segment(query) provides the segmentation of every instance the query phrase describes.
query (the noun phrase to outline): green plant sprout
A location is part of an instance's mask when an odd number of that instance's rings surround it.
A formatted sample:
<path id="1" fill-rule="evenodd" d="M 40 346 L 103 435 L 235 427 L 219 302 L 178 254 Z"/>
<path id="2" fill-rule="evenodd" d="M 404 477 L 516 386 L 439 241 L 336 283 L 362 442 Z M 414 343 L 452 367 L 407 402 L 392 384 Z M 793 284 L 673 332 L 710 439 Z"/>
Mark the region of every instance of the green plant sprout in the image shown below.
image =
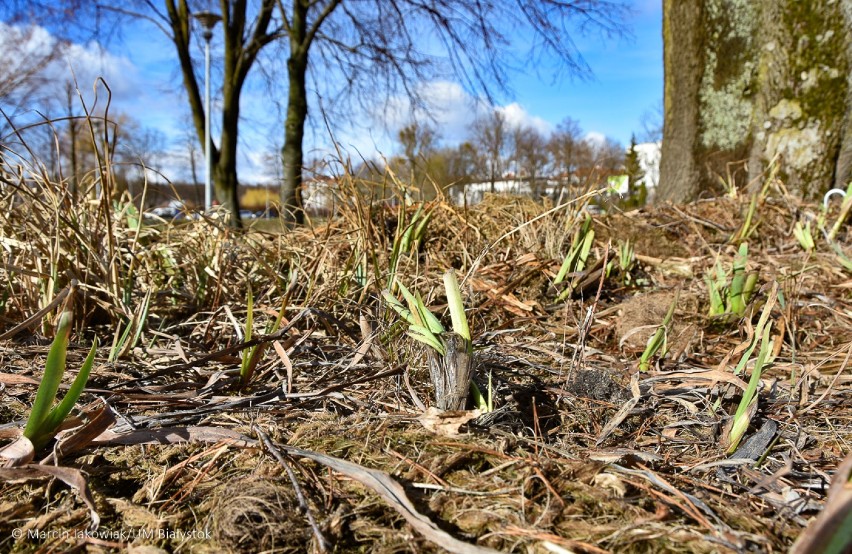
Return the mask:
<path id="1" fill-rule="evenodd" d="M 36 452 L 44 447 L 53 438 L 63 422 L 73 408 L 84 389 L 93 365 L 98 342 L 96 337 L 81 368 L 65 396 L 57 406 L 53 407 L 66 365 L 67 350 L 74 319 L 73 307 L 77 283 L 74 281 L 61 311 L 55 337 L 50 347 L 45 365 L 44 374 L 38 388 L 35 400 L 24 430 L 23 435 L 31 441 Z"/>
<path id="2" fill-rule="evenodd" d="M 397 218 L 398 223 L 393 242 L 390 259 L 390 270 L 387 283 L 387 288 L 392 289 L 396 282 L 396 275 L 402 254 L 414 251 L 418 248 L 425 236 L 428 224 L 431 218 L 431 210 L 424 210 L 422 202 L 417 208 L 409 221 L 405 223 L 406 205 L 401 202 Z"/>
<path id="3" fill-rule="evenodd" d="M 256 363 L 252 365 L 252 357 L 258 345 L 242 351 L 241 356 L 240 378 L 239 381 L 240 388 L 245 387 L 251 379 Z M 253 308 L 254 304 L 252 288 L 249 283 L 247 293 L 247 297 L 246 301 L 247 309 L 244 337 L 245 342 L 252 340 L 253 326 Z"/>
<path id="4" fill-rule="evenodd" d="M 668 330 L 671 324 L 678 299 L 679 299 L 680 290 L 678 290 L 661 324 L 650 338 L 643 353 L 640 358 L 639 366 L 639 370 L 643 372 L 648 371 L 650 367 L 650 360 L 662 347 L 662 352 L 661 356 L 664 356 L 667 350 L 667 340 Z"/>
<path id="5" fill-rule="evenodd" d="M 388 305 L 408 323 L 407 335 L 430 348 L 431 356 L 435 358 L 430 361 L 433 382 L 436 390 L 436 399 L 440 405 L 463 406 L 467 395 L 460 392 L 462 388 L 468 389 L 477 408 L 483 411 L 490 411 L 493 407 L 493 400 L 489 380 L 489 395 L 486 399 L 470 376 L 470 367 L 472 356 L 471 336 L 458 283 L 453 269 L 444 274 L 443 278 L 452 324 L 452 333 L 448 333 L 438 319 L 425 305 L 419 293 L 412 294 L 399 280 L 396 284 L 405 301 L 401 302 L 387 289 L 382 292 L 382 296 Z"/>
<path id="6" fill-rule="evenodd" d="M 836 243 L 831 243 L 831 246 L 835 253 L 838 260 L 844 268 L 848 271 L 852 272 L 852 259 L 850 259 Z"/>
<path id="7" fill-rule="evenodd" d="M 728 450 L 728 454 L 734 453 L 747 429 L 758 400 L 757 390 L 762 372 L 773 362 L 772 352 L 774 347 L 774 340 L 769 340 L 772 324 L 768 320 L 778 294 L 776 282 L 770 292 L 754 332 L 752 342 L 743 354 L 735 370 L 735 375 L 742 375 L 757 345 L 762 345 L 754 364 L 748 384 L 735 413 L 729 436 L 730 446 Z"/>
<path id="8" fill-rule="evenodd" d="M 554 279 L 553 284 L 557 285 L 561 284 L 569 273 L 582 272 L 585 268 L 595 235 L 594 230 L 590 228 L 592 222 L 591 217 L 587 216 L 582 226 L 575 233 L 572 241 L 572 245 L 561 266 L 559 271 Z M 574 286 L 573 280 L 558 296 L 556 300 L 558 302 L 565 300 L 572 293 Z"/>
<path id="9" fill-rule="evenodd" d="M 123 330 L 118 329 L 114 338 L 108 357 L 110 363 L 114 362 L 119 358 L 128 354 L 138 343 L 146 322 L 150 304 L 153 289 L 149 289 L 138 308 L 137 312 L 128 320 Z"/>
<path id="10" fill-rule="evenodd" d="M 806 252 L 810 252 L 814 250 L 815 244 L 811 227 L 811 222 L 807 220 L 803 226 L 801 221 L 797 221 L 794 226 L 793 233 L 794 237 L 796 238 L 800 245 Z"/>
<path id="11" fill-rule="evenodd" d="M 619 270 L 619 274 L 622 284 L 626 286 L 630 284 L 632 279 L 631 271 L 635 265 L 636 260 L 634 248 L 631 239 L 624 241 L 619 241 L 617 251 L 617 260 L 610 260 L 607 264 L 605 273 L 607 278 L 611 276 L 613 271 L 616 267 L 616 263 Z"/>
<path id="12" fill-rule="evenodd" d="M 238 387 L 241 391 L 251 382 L 257 366 L 270 344 L 269 342 L 262 342 L 242 351 L 241 356 L 240 373 Z M 246 322 L 244 328 L 244 341 L 249 342 L 253 337 L 254 315 L 254 299 L 252 289 L 249 284 L 246 302 L 247 307 Z M 275 319 L 267 323 L 263 332 L 268 335 L 276 332 L 280 329 L 289 300 L 286 294 Z M 295 282 L 296 275 L 295 273 L 291 275 L 290 283 Z"/>
<path id="13" fill-rule="evenodd" d="M 757 271 L 747 272 L 748 244 L 744 242 L 740 246 L 732 266 L 730 284 L 728 280 L 728 275 L 717 260 L 711 273 L 704 277 L 708 288 L 709 302 L 710 306 L 708 316 L 717 317 L 727 320 L 732 316 L 742 317 L 752 297 L 757 283 L 758 275 Z"/>
<path id="14" fill-rule="evenodd" d="M 244 389 L 250 382 L 254 375 L 257 366 L 270 343 L 266 342 L 262 342 L 244 350 L 241 355 L 241 359 L 239 385 L 240 390 Z M 244 341 L 250 341 L 253 337 L 254 315 L 254 300 L 251 286 L 249 286 L 247 293 L 247 311 L 244 335 Z M 282 301 L 282 305 L 278 311 L 277 315 L 274 320 L 266 324 L 264 331 L 267 335 L 277 332 L 281 326 L 288 301 L 286 294 Z"/>

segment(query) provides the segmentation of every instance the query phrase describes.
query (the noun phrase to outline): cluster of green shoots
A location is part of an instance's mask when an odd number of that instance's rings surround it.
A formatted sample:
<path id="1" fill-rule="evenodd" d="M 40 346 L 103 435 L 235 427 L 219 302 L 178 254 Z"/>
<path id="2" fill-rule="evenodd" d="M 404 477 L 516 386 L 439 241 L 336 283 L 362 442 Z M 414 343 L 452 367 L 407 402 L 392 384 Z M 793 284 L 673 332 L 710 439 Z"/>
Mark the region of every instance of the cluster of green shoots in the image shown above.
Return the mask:
<path id="1" fill-rule="evenodd" d="M 400 281 L 395 282 L 406 303 L 398 299 L 387 289 L 382 292 L 383 298 L 392 309 L 408 323 L 407 335 L 425 345 L 442 358 L 454 354 L 446 337 L 446 330 L 439 320 L 426 306 L 419 292 L 411 293 Z M 451 269 L 444 274 L 443 279 L 452 325 L 452 330 L 462 341 L 468 356 L 471 352 L 471 336 L 458 282 L 454 270 Z M 474 381 L 470 379 L 469 386 L 476 407 L 483 411 L 490 411 L 494 408 L 490 384 L 488 398 L 484 397 Z M 446 361 L 452 364 L 452 359 Z"/>
<path id="2" fill-rule="evenodd" d="M 34 450 L 38 451 L 49 443 L 54 438 L 60 427 L 73 408 L 84 389 L 93 366 L 98 342 L 96 338 L 76 377 L 59 405 L 53 406 L 65 371 L 67 351 L 74 320 L 74 302 L 76 283 L 72 283 L 71 288 L 60 313 L 55 336 L 48 353 L 43 376 L 38 388 L 35 400 L 23 434 L 33 445 Z"/>
<path id="3" fill-rule="evenodd" d="M 607 278 L 611 277 L 617 269 L 622 285 L 630 286 L 633 280 L 631 273 L 636 264 L 636 258 L 634 248 L 632 242 L 629 238 L 625 241 L 619 241 L 618 247 L 616 251 L 617 258 L 608 262 L 606 268 L 605 274 Z"/>
<path id="4" fill-rule="evenodd" d="M 594 239 L 595 233 L 591 226 L 592 221 L 591 217 L 587 216 L 583 224 L 574 234 L 571 247 L 562 264 L 559 271 L 554 279 L 553 284 L 558 285 L 562 283 L 567 276 L 579 273 L 585 269 Z M 559 302 L 563 301 L 571 295 L 577 283 L 573 278 L 566 287 L 557 297 L 556 301 Z"/>
<path id="5" fill-rule="evenodd" d="M 734 259 L 730 275 L 724 270 L 718 258 L 712 272 L 704 277 L 708 290 L 710 307 L 708 316 L 726 319 L 733 317 L 742 317 L 754 293 L 758 278 L 758 271 L 747 272 L 748 250 L 748 243 L 742 243 Z"/>

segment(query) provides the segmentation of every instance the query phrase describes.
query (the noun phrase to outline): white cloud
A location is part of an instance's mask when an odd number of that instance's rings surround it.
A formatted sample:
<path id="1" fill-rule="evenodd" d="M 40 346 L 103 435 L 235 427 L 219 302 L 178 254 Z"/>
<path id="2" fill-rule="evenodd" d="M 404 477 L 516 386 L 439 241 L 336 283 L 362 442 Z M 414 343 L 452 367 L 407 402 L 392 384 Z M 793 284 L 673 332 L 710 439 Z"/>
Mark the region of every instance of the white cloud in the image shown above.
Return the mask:
<path id="1" fill-rule="evenodd" d="M 64 50 L 62 62 L 56 64 L 53 71 L 59 81 L 69 81 L 75 77 L 80 89 L 84 94 L 92 88 L 99 77 L 103 79 L 110 88 L 114 100 L 128 100 L 139 91 L 141 85 L 137 69 L 127 57 L 115 56 L 106 51 L 99 45 L 91 42 L 85 45 L 77 44 L 71 44 Z"/>
<path id="2" fill-rule="evenodd" d="M 586 142 L 596 146 L 600 146 L 606 143 L 607 138 L 605 134 L 595 131 L 591 131 L 585 134 L 584 139 Z"/>
<path id="3" fill-rule="evenodd" d="M 397 132 L 413 120 L 427 122 L 435 127 L 445 144 L 455 144 L 468 139 L 474 121 L 488 112 L 490 105 L 482 98 L 471 96 L 458 83 L 447 81 L 433 81 L 421 84 L 416 88 L 423 100 L 423 106 L 412 110 L 410 100 L 403 96 L 394 97 L 385 105 L 381 105 L 372 116 L 377 126 L 384 130 L 386 139 L 364 141 L 363 133 L 353 142 L 361 145 L 360 152 L 364 152 L 363 148 L 374 149 L 381 145 L 392 148 Z M 494 107 L 504 114 L 511 127 L 520 126 L 531 127 L 548 136 L 553 130 L 553 125 L 541 117 L 531 114 L 518 102 Z"/>
<path id="4" fill-rule="evenodd" d="M 65 105 L 66 86 L 75 80 L 88 108 L 92 108 L 95 96 L 93 88 L 98 77 L 102 77 L 110 87 L 113 105 L 121 105 L 124 110 L 138 97 L 141 90 L 139 72 L 129 58 L 113 55 L 93 41 L 86 44 L 70 43 L 64 46 L 46 29 L 38 26 L 26 27 L 8 25 L 0 22 L 0 46 L 16 59 L 16 65 L 28 64 L 25 68 L 39 67 L 38 72 L 32 77 L 34 82 L 38 81 L 38 94 L 29 97 L 33 105 L 23 105 L 23 109 L 49 114 L 56 105 Z M 98 95 L 102 109 L 106 101 L 106 92 L 101 85 Z M 16 69 L 7 67 L 11 72 Z"/>
<path id="5" fill-rule="evenodd" d="M 550 135 L 553 129 L 553 125 L 540 117 L 532 115 L 522 106 L 516 102 L 500 107 L 496 108 L 503 113 L 510 127 L 532 127 L 544 135 Z"/>
<path id="6" fill-rule="evenodd" d="M 390 135 L 395 136 L 398 131 L 412 120 L 428 122 L 434 125 L 443 139 L 448 142 L 457 142 L 466 136 L 468 128 L 475 118 L 478 101 L 470 95 L 457 83 L 446 81 L 432 81 L 417 85 L 416 92 L 421 97 L 423 105 L 413 108 L 410 99 L 406 96 L 397 96 L 390 99 L 386 105 L 377 106 L 377 112 L 372 115 L 377 121 Z"/>

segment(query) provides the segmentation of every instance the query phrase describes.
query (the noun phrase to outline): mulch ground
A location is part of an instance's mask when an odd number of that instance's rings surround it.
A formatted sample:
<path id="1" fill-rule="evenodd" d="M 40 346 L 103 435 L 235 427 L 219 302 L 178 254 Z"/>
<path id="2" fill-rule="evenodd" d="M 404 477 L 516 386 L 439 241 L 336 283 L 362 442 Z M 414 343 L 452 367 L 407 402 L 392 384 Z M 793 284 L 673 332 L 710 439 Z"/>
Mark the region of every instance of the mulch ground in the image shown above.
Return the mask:
<path id="1" fill-rule="evenodd" d="M 378 294 L 386 284 L 399 214 L 392 208 L 336 218 L 283 235 L 236 233 L 201 220 L 169 232 L 172 259 L 150 246 L 165 235 L 139 242 L 160 265 L 140 274 L 137 298 L 156 285 L 141 342 L 113 363 L 106 360 L 114 332 L 91 299 L 67 363 L 74 374 L 97 332 L 103 343 L 74 427 L 35 461 L 76 470 L 84 484 L 48 473 L 0 473 L 0 550 L 22 552 L 443 552 L 785 552 L 823 507 L 829 485 L 852 440 L 852 399 L 848 366 L 852 345 L 852 277 L 823 242 L 808 254 L 791 235 L 794 223 L 819 209 L 779 195 L 763 200 L 750 227 L 742 230 L 747 201 L 723 199 L 592 217 L 595 240 L 588 267 L 568 277 L 576 287 L 565 301 L 554 301 L 563 288 L 552 284 L 583 216 L 518 198 L 492 198 L 468 210 L 435 202 L 423 242 L 398 258 L 397 278 L 445 317 L 441 273 L 457 268 L 473 331 L 476 362 L 474 380 L 493 393 L 495 410 L 488 413 L 436 413 L 423 346 L 407 337 Z M 0 435 L 11 443 L 26 419 L 50 342 L 31 329 L 0 342 Z M 736 377 L 735 369 L 775 283 L 779 296 L 770 313 L 776 357 L 762 375 L 748 430 L 736 453 L 729 453 L 730 425 L 753 365 Z M 737 249 L 731 238 L 748 235 L 748 269 L 760 272 L 757 288 L 744 317 L 709 318 L 705 278 L 717 261 L 729 269 Z M 260 361 L 248 387 L 237 390 L 248 282 L 254 292 L 254 340 L 261 345 Z M 638 358 L 677 296 L 676 308 L 667 335 L 667 354 L 639 373 Z M 182 261 L 205 241 L 215 242 L 206 277 Z M 636 257 L 629 269 L 600 270 L 629 239 Z M 20 317 L 7 307 L 6 330 L 38 309 L 19 305 Z M 269 335 L 266 326 L 283 306 L 283 326 Z M 848 226 L 837 242 L 849 252 Z"/>

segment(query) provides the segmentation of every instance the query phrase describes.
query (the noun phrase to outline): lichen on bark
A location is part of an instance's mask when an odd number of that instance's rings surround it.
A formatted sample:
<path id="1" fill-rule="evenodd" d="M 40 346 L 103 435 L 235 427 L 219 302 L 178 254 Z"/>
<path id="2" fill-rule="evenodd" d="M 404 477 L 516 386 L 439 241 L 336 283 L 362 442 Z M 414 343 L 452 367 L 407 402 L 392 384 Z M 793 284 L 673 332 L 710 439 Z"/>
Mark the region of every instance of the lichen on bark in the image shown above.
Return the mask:
<path id="1" fill-rule="evenodd" d="M 746 0 L 707 0 L 705 18 L 707 29 L 708 44 L 699 95 L 702 121 L 701 130 L 701 145 L 708 150 L 732 150 L 743 144 L 747 139 L 752 122 L 753 107 L 750 95 L 754 80 L 755 64 L 753 60 L 753 30 L 757 16 L 753 3 Z"/>
<path id="2" fill-rule="evenodd" d="M 850 89 L 846 78 L 849 72 L 847 14 L 841 5 L 849 1 L 821 0 L 807 2 L 785 0 L 766 7 L 762 30 L 764 42 L 772 48 L 763 48 L 761 64 L 775 70 L 765 72 L 765 80 L 759 84 L 763 100 L 758 106 L 757 118 L 764 126 L 756 133 L 749 166 L 752 174 L 778 155 L 781 162 L 781 175 L 791 187 L 806 196 L 814 195 L 834 186 L 839 175 L 837 165 L 844 133 L 843 124 L 847 117 L 847 105 Z"/>
<path id="3" fill-rule="evenodd" d="M 679 33 L 664 29 L 666 85 L 665 129 L 659 195 L 663 199 L 686 200 L 709 188 L 729 173 L 732 163 L 744 163 L 748 170 L 739 174 L 739 187 L 749 183 L 760 186 L 768 165 L 777 159 L 788 188 L 812 197 L 834 186 L 844 186 L 852 173 L 852 19 L 852 0 L 695 0 L 688 11 L 679 0 L 664 0 L 664 16 Z M 680 140 L 680 146 L 666 145 L 665 140 Z M 683 183 L 686 175 L 692 176 L 692 182 Z"/>

